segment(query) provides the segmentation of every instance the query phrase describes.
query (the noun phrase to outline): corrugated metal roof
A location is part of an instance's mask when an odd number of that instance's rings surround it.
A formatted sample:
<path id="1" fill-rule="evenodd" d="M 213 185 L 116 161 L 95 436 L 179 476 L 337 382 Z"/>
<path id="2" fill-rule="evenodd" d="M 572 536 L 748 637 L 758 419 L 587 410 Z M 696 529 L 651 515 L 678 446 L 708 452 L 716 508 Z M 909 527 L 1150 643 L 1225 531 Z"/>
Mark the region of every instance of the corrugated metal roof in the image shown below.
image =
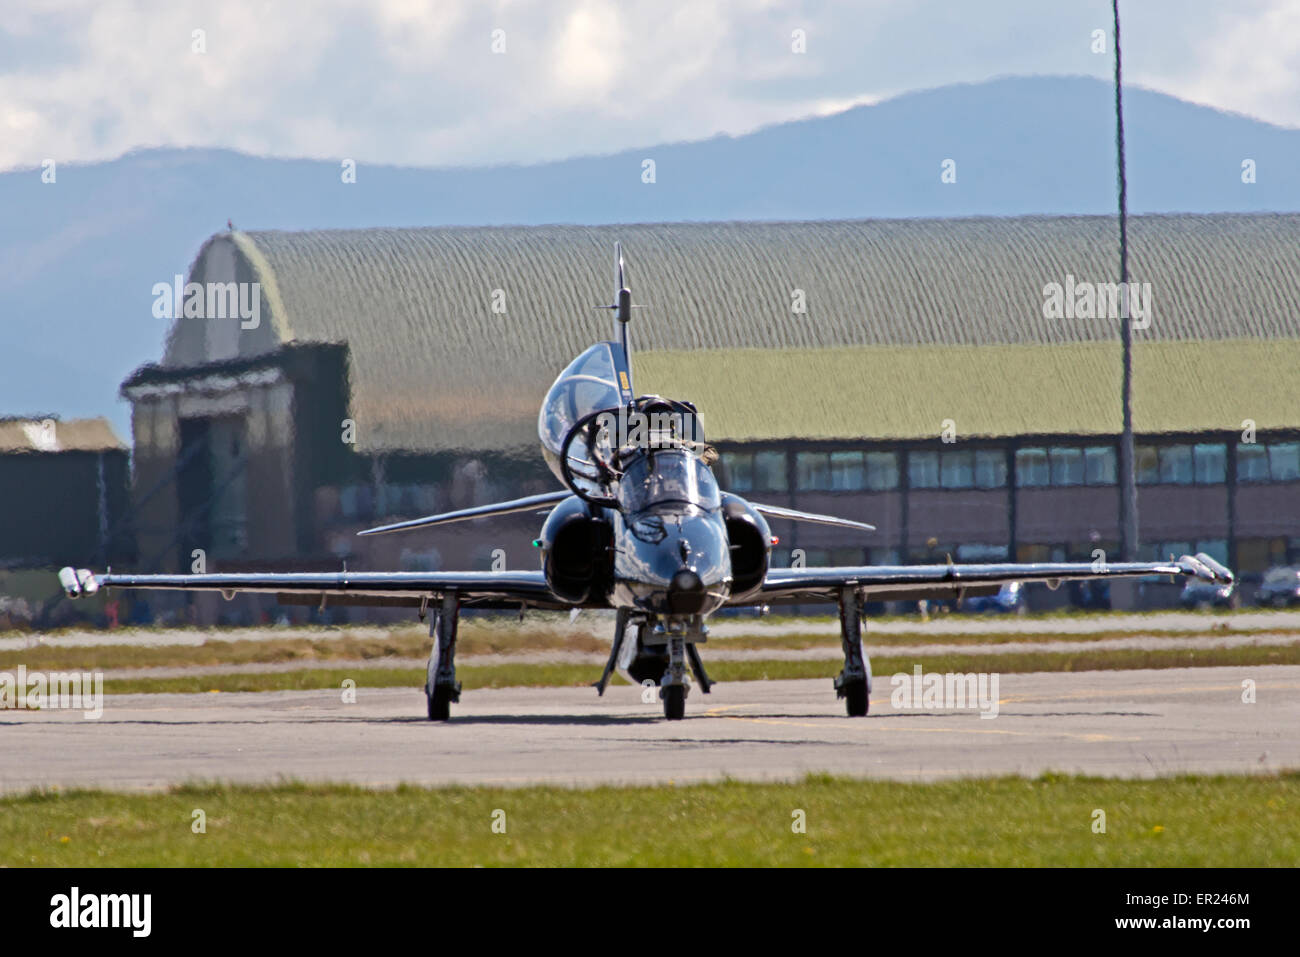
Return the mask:
<path id="1" fill-rule="evenodd" d="M 91 419 L 57 420 L 52 418 L 40 419 L 0 419 L 0 453 L 12 453 L 125 450 L 127 446 L 116 434 L 108 420 L 101 417 Z"/>
<path id="2" fill-rule="evenodd" d="M 1111 281 L 1118 268 L 1116 224 L 1108 217 L 1022 217 L 932 220 L 339 230 L 218 234 L 201 250 L 196 268 L 216 242 L 235 242 L 247 269 L 262 281 L 272 322 L 240 338 L 240 353 L 263 352 L 271 341 L 346 341 L 350 348 L 354 412 L 360 448 L 503 448 L 533 444 L 536 409 L 550 380 L 579 350 L 609 333 L 609 313 L 592 308 L 612 300 L 612 243 L 622 241 L 635 302 L 646 304 L 632 323 L 639 390 L 700 401 L 714 438 L 932 436 L 934 395 L 965 396 L 982 434 L 1118 431 L 1116 320 L 1045 318 L 1044 287 L 1050 283 Z M 1130 278 L 1152 284 L 1151 328 L 1136 331 L 1138 429 L 1164 431 L 1236 426 L 1221 401 L 1248 398 L 1262 374 L 1295 379 L 1294 351 L 1264 349 L 1254 367 L 1197 358 L 1194 364 L 1212 370 L 1219 394 L 1184 402 L 1207 386 L 1180 377 L 1191 353 L 1163 345 L 1300 339 L 1300 214 L 1143 216 L 1130 219 Z M 786 401 L 768 401 L 760 411 L 719 408 L 774 379 Z M 1296 404 L 1266 399 L 1253 418 L 1300 426 Z M 180 319 L 167 350 L 172 365 L 196 354 Z M 802 290 L 807 312 L 792 312 L 793 291 Z M 493 312 L 495 290 L 506 311 Z"/>

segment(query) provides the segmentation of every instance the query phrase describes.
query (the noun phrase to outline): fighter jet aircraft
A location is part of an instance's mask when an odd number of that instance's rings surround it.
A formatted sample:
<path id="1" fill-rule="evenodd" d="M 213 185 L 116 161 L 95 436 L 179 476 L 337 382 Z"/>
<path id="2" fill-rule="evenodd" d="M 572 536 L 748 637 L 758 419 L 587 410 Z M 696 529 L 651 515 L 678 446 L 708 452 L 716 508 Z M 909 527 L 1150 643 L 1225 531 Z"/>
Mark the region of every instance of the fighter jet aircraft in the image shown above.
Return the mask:
<path id="1" fill-rule="evenodd" d="M 615 669 L 634 682 L 656 684 L 667 720 L 683 719 L 691 674 L 704 694 L 712 688 L 698 649 L 706 641 L 708 616 L 724 607 L 823 602 L 837 603 L 844 659 L 833 686 L 850 716 L 867 715 L 872 682 L 870 663 L 861 646 L 864 602 L 992 595 L 1005 583 L 1042 581 L 1055 588 L 1062 581 L 1168 575 L 1231 583 L 1232 573 L 1204 552 L 1164 562 L 1019 564 L 1015 563 L 773 568 L 769 517 L 839 526 L 859 532 L 874 531 L 869 524 L 758 503 L 721 490 L 711 468 L 718 455 L 705 439 L 695 407 L 690 402 L 634 393 L 629 328 L 633 305 L 617 245 L 613 339 L 594 343 L 559 374 L 540 407 L 538 429 L 543 456 L 565 489 L 505 502 L 440 514 L 361 531 L 361 535 L 401 533 L 486 516 L 530 511 L 546 513 L 538 541 L 542 566 L 536 571 L 359 572 L 260 574 L 95 574 L 85 569 L 62 568 L 59 580 L 70 599 L 106 588 L 176 589 L 275 594 L 281 602 L 405 606 L 429 615 L 432 643 L 425 688 L 429 720 L 447 720 L 461 692 L 454 661 L 460 608 L 615 609 L 615 629 L 609 661 L 595 687 L 602 695 Z"/>

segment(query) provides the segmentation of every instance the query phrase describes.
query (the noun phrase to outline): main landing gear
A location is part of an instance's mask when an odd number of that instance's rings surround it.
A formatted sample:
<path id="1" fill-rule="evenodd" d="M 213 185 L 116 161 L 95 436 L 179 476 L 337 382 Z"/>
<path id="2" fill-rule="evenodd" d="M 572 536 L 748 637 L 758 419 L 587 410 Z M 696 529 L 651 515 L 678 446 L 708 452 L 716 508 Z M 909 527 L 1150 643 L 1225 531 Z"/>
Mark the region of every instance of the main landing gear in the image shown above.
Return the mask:
<path id="1" fill-rule="evenodd" d="M 429 659 L 425 689 L 429 720 L 446 721 L 450 716 L 450 704 L 460 698 L 461 684 L 456 679 L 454 659 L 458 623 L 459 601 L 455 592 L 449 591 L 443 597 L 440 609 L 432 613 L 430 624 L 430 635 L 433 640 Z"/>
<path id="2" fill-rule="evenodd" d="M 862 619 L 860 602 L 853 587 L 843 587 L 840 592 L 838 600 L 844 665 L 843 669 L 833 682 L 838 697 L 845 699 L 847 715 L 853 717 L 867 716 L 872 680 L 870 663 L 862 648 Z"/>

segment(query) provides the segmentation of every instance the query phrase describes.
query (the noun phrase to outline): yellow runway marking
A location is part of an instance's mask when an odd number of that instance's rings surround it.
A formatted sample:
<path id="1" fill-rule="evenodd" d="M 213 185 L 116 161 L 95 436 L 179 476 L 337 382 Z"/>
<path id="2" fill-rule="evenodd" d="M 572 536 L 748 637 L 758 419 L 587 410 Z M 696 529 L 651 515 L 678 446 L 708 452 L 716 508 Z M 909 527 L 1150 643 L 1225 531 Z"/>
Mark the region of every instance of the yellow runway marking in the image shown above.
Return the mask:
<path id="1" fill-rule="evenodd" d="M 1014 703 L 1047 703 L 1067 700 L 1119 695 L 1149 695 L 1164 696 L 1203 692 L 1230 691 L 1241 691 L 1240 682 L 1235 684 L 1187 686 L 1172 688 L 1148 688 L 1126 689 L 1122 688 L 1094 689 L 1045 695 L 1026 694 L 1022 695 L 1010 695 L 999 700 L 999 704 Z M 1265 679 L 1257 681 L 1257 690 L 1291 690 L 1300 689 L 1300 682 L 1281 683 Z"/>
<path id="2" fill-rule="evenodd" d="M 882 725 L 874 723 L 869 726 L 873 732 L 879 730 L 909 733 L 944 733 L 1039 737 L 1052 737 L 1078 739 L 1090 742 L 1115 741 L 1141 741 L 1141 736 L 1120 736 L 1098 733 L 1079 733 L 1048 730 L 1040 731 L 1017 731 L 1005 729 L 934 727 L 917 728 L 895 725 Z M 820 723 L 795 721 L 786 719 L 749 717 L 741 715 L 710 715 L 706 715 L 751 723 L 816 728 L 825 728 L 840 725 L 843 719 L 837 716 L 822 719 Z"/>

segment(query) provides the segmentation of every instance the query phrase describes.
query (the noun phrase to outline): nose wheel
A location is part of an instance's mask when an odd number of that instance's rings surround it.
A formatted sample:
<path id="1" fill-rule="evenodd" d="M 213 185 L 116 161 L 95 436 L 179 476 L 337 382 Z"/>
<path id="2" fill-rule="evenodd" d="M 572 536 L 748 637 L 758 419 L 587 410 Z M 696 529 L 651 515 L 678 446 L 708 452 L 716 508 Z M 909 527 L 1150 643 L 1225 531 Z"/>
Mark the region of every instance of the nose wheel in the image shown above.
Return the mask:
<path id="1" fill-rule="evenodd" d="M 685 711 L 686 687 L 682 685 L 670 685 L 662 688 L 661 694 L 663 701 L 665 719 L 670 720 L 680 720 L 684 718 Z"/>
<path id="2" fill-rule="evenodd" d="M 705 631 L 697 616 L 686 623 L 672 623 L 661 632 L 666 639 L 668 663 L 660 682 L 660 697 L 663 702 L 665 719 L 672 721 L 683 719 L 685 712 L 685 702 L 689 689 L 687 677 L 688 649 L 693 651 L 693 643 L 704 639 Z"/>

